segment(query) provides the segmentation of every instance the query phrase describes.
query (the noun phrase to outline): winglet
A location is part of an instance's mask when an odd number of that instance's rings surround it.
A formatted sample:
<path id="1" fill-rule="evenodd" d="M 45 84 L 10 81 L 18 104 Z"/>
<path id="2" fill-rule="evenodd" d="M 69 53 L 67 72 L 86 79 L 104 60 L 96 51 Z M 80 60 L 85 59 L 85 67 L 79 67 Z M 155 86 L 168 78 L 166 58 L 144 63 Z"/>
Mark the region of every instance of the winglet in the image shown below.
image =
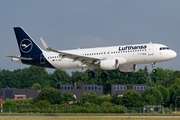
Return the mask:
<path id="1" fill-rule="evenodd" d="M 40 39 L 43 45 L 47 50 L 51 49 L 47 44 L 41 37 Z"/>
<path id="2" fill-rule="evenodd" d="M 50 48 L 46 42 L 41 38 L 40 37 L 41 42 L 42 42 L 44 47 L 48 50 L 51 51 L 60 53 L 58 52 L 60 51 Z"/>

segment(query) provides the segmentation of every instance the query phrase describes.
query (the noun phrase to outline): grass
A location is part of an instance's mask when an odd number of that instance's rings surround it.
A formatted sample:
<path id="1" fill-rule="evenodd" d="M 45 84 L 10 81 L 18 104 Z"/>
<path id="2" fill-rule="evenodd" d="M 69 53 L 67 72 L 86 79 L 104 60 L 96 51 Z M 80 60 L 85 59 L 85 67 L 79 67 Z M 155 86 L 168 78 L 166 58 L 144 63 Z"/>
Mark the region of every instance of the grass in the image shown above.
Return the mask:
<path id="1" fill-rule="evenodd" d="M 12 117 L 8 118 L 0 118 L 0 120 L 177 120 L 180 118 L 112 118 L 98 117 L 89 117 L 85 118 L 83 117 L 81 118 L 73 117 L 65 118 L 67 117 L 61 118 L 54 117 L 42 118 L 28 117 L 25 118 L 21 117 Z"/>
<path id="2" fill-rule="evenodd" d="M 44 113 L 2 113 L 4 114 L 0 114 L 0 120 L 179 120 L 179 118 L 131 118 L 127 116 L 139 116 L 143 115 L 144 116 L 146 115 L 151 116 L 149 115 L 155 116 L 162 115 L 160 116 L 165 115 L 163 116 L 168 115 L 172 115 L 170 116 L 177 115 L 175 116 L 180 115 L 180 114 L 138 114 L 136 113 L 132 114 L 133 113 L 126 114 L 128 113 L 124 114 L 110 113 L 53 113 L 55 114 L 51 113 L 52 114 Z M 18 115 L 16 116 L 21 115 L 19 116 L 24 115 L 28 117 L 10 117 L 6 118 L 2 116 L 1 118 L 1 115 L 8 115 L 6 116 L 13 115 Z M 73 117 L 76 115 L 82 115 L 86 116 L 86 115 L 90 116 L 93 115 L 97 115 L 97 117 Z M 48 115 L 52 115 L 52 117 L 33 117 L 34 115 L 38 116 L 39 115 L 43 116 L 44 114 L 44 116 Z M 111 116 L 112 114 L 112 117 L 98 117 L 98 115 Z M 72 117 L 65 117 L 69 115 L 75 115 Z M 63 117 L 56 117 L 56 115 L 61 116 Z M 120 116 L 118 117 L 113 117 L 113 115 L 116 116 Z"/>
<path id="3" fill-rule="evenodd" d="M 151 116 L 149 115 L 156 116 L 164 116 L 168 115 L 173 116 L 178 116 L 176 115 L 180 116 L 180 113 L 176 114 L 170 113 L 172 114 L 165 114 L 151 113 L 147 114 L 149 113 L 2 113 L 1 115 L 0 113 L 0 117 L 2 115 L 32 115 L 30 116 L 35 115 L 59 115 L 63 116 L 70 115 L 90 115 L 88 116 L 93 115 L 112 115 L 117 116 L 115 115 L 122 116 L 140 116 L 144 115 L 142 116 L 146 115 Z"/>

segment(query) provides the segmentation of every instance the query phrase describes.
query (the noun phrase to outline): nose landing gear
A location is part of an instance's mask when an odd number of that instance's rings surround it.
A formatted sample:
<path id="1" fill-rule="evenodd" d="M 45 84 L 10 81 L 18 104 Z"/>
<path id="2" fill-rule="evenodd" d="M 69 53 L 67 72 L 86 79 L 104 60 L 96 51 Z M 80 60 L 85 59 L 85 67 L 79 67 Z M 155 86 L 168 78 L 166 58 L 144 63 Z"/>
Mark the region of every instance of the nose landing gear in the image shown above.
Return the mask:
<path id="1" fill-rule="evenodd" d="M 151 64 L 153 69 L 152 72 L 155 73 L 158 71 L 155 69 L 155 62 L 154 62 L 152 63 Z"/>

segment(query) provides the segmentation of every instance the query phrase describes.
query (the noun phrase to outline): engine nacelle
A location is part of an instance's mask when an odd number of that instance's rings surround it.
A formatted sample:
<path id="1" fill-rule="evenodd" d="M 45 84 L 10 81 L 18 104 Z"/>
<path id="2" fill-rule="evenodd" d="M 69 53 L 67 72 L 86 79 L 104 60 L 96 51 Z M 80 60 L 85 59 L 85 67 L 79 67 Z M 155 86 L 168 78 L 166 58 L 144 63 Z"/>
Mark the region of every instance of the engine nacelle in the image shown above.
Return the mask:
<path id="1" fill-rule="evenodd" d="M 128 65 L 121 65 L 119 66 L 119 70 L 123 72 L 134 72 L 136 68 L 136 64 L 132 64 Z"/>
<path id="2" fill-rule="evenodd" d="M 100 68 L 104 70 L 112 70 L 117 69 L 118 65 L 118 60 L 116 59 L 111 59 L 107 60 L 102 60 L 100 63 Z"/>

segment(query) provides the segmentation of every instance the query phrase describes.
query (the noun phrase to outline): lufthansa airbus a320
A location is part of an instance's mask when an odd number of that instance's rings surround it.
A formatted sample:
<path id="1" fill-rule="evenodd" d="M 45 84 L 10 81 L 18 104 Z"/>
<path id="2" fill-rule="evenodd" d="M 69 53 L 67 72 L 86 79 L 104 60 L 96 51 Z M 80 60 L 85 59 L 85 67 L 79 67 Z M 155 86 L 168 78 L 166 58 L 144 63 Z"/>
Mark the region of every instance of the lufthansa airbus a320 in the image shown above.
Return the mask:
<path id="1" fill-rule="evenodd" d="M 42 50 L 28 34 L 20 27 L 14 27 L 14 30 L 19 48 L 21 55 L 17 56 L 12 56 L 8 55 L 7 57 L 11 57 L 11 60 L 17 62 L 25 64 L 38 66 L 50 68 L 61 69 L 69 69 L 86 68 L 90 68 L 91 70 L 88 74 L 89 77 L 93 77 L 95 75 L 94 68 L 100 68 L 104 70 L 115 70 L 117 69 L 123 72 L 131 72 L 135 71 L 136 65 L 139 64 L 144 64 L 151 63 L 153 70 L 154 74 L 156 72 L 155 65 L 156 62 L 161 62 L 170 60 L 176 57 L 177 53 L 174 51 L 170 49 L 165 45 L 161 44 L 153 44 L 155 43 L 143 44 L 127 45 L 117 46 L 103 47 L 83 49 L 65 50 L 58 50 L 50 48 L 42 38 L 40 38 L 44 46 L 48 51 L 46 51 Z M 102 78 L 106 78 L 108 76 L 107 75 L 104 71 L 101 75 Z"/>

